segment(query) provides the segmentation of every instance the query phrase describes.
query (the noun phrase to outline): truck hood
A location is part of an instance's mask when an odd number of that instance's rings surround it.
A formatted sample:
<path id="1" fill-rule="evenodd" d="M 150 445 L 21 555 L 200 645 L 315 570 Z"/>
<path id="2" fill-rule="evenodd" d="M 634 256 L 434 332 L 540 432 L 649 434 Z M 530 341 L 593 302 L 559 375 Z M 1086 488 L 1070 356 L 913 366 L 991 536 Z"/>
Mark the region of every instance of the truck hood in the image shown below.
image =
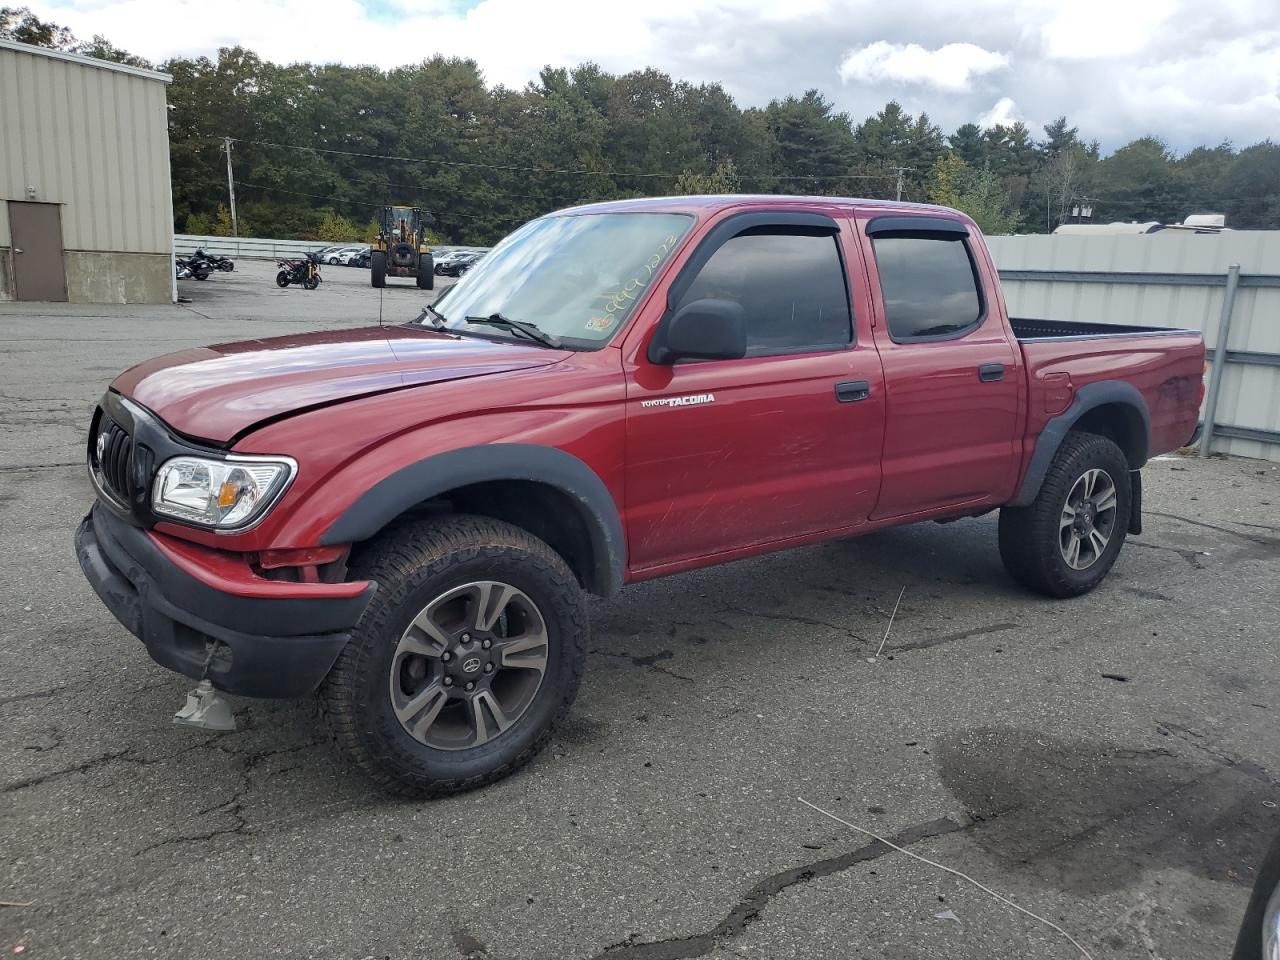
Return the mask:
<path id="1" fill-rule="evenodd" d="M 568 353 L 531 345 L 457 336 L 416 327 L 364 328 L 244 341 L 179 351 L 144 362 L 122 373 L 111 388 L 152 411 L 171 427 L 186 436 L 226 443 L 265 421 L 351 399 L 414 386 L 549 365 L 563 359 Z"/>

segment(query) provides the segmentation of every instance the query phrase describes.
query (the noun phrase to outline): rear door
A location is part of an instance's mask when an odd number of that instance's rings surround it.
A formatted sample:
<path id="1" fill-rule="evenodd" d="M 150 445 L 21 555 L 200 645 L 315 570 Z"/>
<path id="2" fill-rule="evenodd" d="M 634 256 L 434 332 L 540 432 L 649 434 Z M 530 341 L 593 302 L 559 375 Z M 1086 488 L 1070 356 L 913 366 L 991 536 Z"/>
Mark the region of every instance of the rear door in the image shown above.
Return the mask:
<path id="1" fill-rule="evenodd" d="M 628 384 L 627 419 L 626 510 L 629 561 L 634 571 L 670 565 L 865 522 L 878 493 L 885 396 L 879 360 L 869 333 L 864 284 L 848 285 L 844 259 L 861 255 L 833 219 L 825 216 L 749 213 L 726 219 L 706 235 L 672 285 L 669 302 L 655 306 L 666 317 L 683 304 L 708 297 L 742 304 L 748 325 L 748 354 L 740 359 L 653 364 L 647 357 L 648 334 L 628 345 L 625 363 Z M 853 317 L 862 315 L 867 333 L 855 337 Z"/>
<path id="2" fill-rule="evenodd" d="M 976 506 L 1005 500 L 1013 488 L 1018 464 L 1016 440 L 1022 396 L 1021 354 L 1007 332 L 998 298 L 984 295 L 996 281 L 978 243 L 962 221 L 929 216 L 859 216 L 878 322 L 875 331 L 888 391 L 882 489 L 873 517 L 882 519 L 952 506 Z"/>

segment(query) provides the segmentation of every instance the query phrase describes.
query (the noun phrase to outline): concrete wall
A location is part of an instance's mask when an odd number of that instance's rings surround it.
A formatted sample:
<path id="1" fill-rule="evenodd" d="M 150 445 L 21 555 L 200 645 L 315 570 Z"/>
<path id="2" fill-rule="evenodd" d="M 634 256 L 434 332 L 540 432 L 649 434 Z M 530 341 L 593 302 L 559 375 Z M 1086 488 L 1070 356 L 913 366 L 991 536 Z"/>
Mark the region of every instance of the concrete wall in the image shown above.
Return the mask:
<path id="1" fill-rule="evenodd" d="M 172 214 L 166 96 L 167 75 L 0 40 L 0 199 L 60 203 L 69 297 L 74 300 L 104 297 L 111 302 L 168 302 L 172 297 L 172 283 L 162 287 L 154 281 L 154 259 L 172 253 Z M 11 246 L 6 206 L 0 202 L 0 248 Z M 108 279 L 101 272 L 113 263 L 120 268 L 120 276 Z M 136 255 L 107 259 L 89 254 Z"/>
<path id="2" fill-rule="evenodd" d="M 1194 329 L 1203 332 L 1210 357 L 1216 345 L 1229 265 L 1239 263 L 1243 280 L 1235 298 L 1220 397 L 1213 421 L 1224 429 L 1213 438 L 1212 451 L 1280 461 L 1280 231 L 1230 231 L 1215 235 L 1162 232 L 1148 235 L 987 237 L 998 270 L 1011 316 Z"/>

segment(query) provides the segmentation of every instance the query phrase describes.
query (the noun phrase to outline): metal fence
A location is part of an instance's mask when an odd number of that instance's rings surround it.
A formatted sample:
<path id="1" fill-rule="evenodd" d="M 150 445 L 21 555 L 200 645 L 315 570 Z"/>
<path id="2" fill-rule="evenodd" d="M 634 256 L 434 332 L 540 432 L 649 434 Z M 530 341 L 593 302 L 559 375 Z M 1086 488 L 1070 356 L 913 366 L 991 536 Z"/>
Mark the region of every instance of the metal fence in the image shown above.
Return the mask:
<path id="1" fill-rule="evenodd" d="M 235 258 L 262 259 L 273 259 L 297 257 L 304 253 L 318 250 L 335 245 L 327 242 L 188 235 L 174 235 L 174 253 L 179 256 L 186 256 L 201 248 L 207 253 Z M 457 249 L 482 249 L 469 247 L 435 246 L 433 250 L 437 255 Z"/>
<path id="2" fill-rule="evenodd" d="M 988 237 L 1011 315 L 1036 318 L 1197 329 L 1203 333 L 1212 365 L 1202 416 L 1201 453 L 1218 452 L 1280 461 L 1280 231 L 1238 231 L 1215 235 L 1167 234 L 1097 237 L 1067 236 Z"/>

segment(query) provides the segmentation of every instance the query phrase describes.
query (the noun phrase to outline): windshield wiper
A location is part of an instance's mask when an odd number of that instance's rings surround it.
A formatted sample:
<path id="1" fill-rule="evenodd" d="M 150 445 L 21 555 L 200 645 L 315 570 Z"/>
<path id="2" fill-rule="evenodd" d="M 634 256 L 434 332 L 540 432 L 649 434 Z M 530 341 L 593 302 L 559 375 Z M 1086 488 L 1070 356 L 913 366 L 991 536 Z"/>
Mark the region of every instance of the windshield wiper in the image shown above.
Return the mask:
<path id="1" fill-rule="evenodd" d="M 510 319 L 496 312 L 488 316 L 465 316 L 464 321 L 471 323 L 503 327 L 519 333 L 547 347 L 559 349 L 562 345 L 560 339 L 554 335 L 540 330 L 535 324 L 524 321 Z"/>

